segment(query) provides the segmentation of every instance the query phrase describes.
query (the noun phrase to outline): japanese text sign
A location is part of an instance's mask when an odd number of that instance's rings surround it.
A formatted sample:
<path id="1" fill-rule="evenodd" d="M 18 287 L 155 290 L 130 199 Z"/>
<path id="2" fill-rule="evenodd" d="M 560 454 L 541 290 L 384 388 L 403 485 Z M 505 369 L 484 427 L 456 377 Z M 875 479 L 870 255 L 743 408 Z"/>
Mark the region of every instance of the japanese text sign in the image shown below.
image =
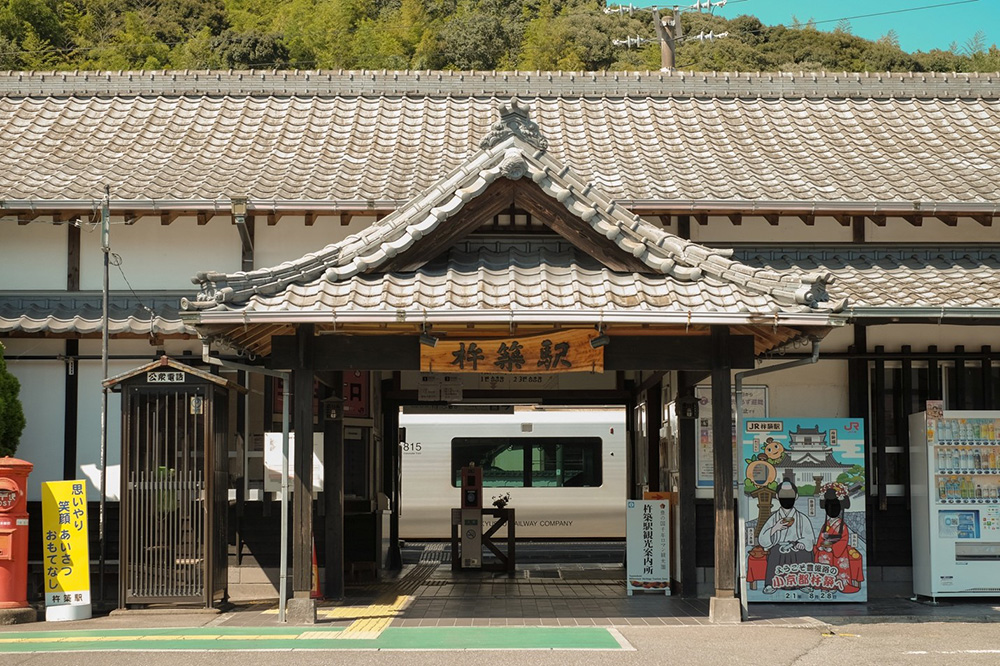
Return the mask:
<path id="1" fill-rule="evenodd" d="M 657 500 L 628 500 L 626 507 L 626 537 L 627 591 L 630 596 L 635 590 L 660 592 L 670 595 L 669 550 L 669 503 L 665 498 Z"/>
<path id="2" fill-rule="evenodd" d="M 589 341 L 598 334 L 593 330 L 556 331 L 547 335 L 498 339 L 455 340 L 443 339 L 438 341 L 435 347 L 421 347 L 421 372 L 472 373 L 527 373 L 532 374 L 570 372 L 602 372 L 604 364 L 603 347 L 594 348 Z"/>
<path id="3" fill-rule="evenodd" d="M 47 607 L 68 605 L 73 606 L 90 605 L 90 586 L 87 507 L 85 482 L 77 480 L 42 483 L 43 553 L 43 574 L 45 603 Z"/>

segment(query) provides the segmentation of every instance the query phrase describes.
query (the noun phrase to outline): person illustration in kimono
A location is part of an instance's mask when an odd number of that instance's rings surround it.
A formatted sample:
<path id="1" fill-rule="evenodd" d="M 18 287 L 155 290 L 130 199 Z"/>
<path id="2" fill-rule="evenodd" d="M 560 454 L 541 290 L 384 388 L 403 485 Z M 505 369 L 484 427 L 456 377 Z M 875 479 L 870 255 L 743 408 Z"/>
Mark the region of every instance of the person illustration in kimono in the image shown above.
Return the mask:
<path id="1" fill-rule="evenodd" d="M 834 589 L 844 593 L 853 593 L 860 590 L 860 585 L 864 578 L 864 573 L 861 553 L 850 545 L 850 531 L 844 519 L 844 511 L 850 508 L 850 497 L 846 486 L 838 481 L 823 485 L 820 489 L 820 506 L 825 510 L 826 518 L 815 543 L 813 550 L 815 562 L 836 567 L 838 571 L 834 583 Z"/>
<path id="2" fill-rule="evenodd" d="M 815 541 L 815 532 L 808 516 L 794 507 L 798 495 L 796 484 L 786 477 L 778 486 L 777 495 L 780 508 L 768 517 L 758 536 L 758 544 L 768 551 L 764 593 L 772 594 L 778 589 L 797 589 L 802 586 L 796 582 L 797 574 L 801 569 L 800 565 L 813 562 L 813 545 Z"/>

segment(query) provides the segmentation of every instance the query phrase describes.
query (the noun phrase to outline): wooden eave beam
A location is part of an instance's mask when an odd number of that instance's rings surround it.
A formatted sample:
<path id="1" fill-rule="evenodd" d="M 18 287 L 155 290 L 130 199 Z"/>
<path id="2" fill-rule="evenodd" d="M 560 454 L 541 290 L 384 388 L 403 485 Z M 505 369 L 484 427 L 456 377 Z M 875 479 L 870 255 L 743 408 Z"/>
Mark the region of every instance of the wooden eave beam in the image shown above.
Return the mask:
<path id="1" fill-rule="evenodd" d="M 514 190 L 516 202 L 580 250 L 592 256 L 612 270 L 628 272 L 650 272 L 650 267 L 618 246 L 568 211 L 565 206 L 550 197 L 531 181 L 518 181 L 518 185 Z"/>
<path id="2" fill-rule="evenodd" d="M 694 216 L 697 223 L 701 226 L 706 226 L 708 223 L 708 217 L 709 217 L 707 213 L 696 213 Z"/>
<path id="3" fill-rule="evenodd" d="M 875 225 L 881 227 L 885 227 L 886 223 L 886 215 L 882 214 L 871 214 L 867 216 Z"/>
<path id="4" fill-rule="evenodd" d="M 468 203 L 449 220 L 447 224 L 441 224 L 435 230 L 419 240 L 409 249 L 377 267 L 379 273 L 416 270 L 483 224 L 489 222 L 498 212 L 509 208 L 513 195 L 513 181 L 502 179 L 490 184 L 483 193 Z"/>
<path id="5" fill-rule="evenodd" d="M 355 214 L 349 211 L 342 211 L 340 214 L 340 222 L 341 226 L 348 226 Z"/>
<path id="6" fill-rule="evenodd" d="M 775 214 L 763 214 L 762 217 L 772 226 L 778 226 L 780 220 L 779 215 Z"/>
<path id="7" fill-rule="evenodd" d="M 313 212 L 306 212 L 304 221 L 306 227 L 312 227 L 315 223 L 317 215 Z"/>
<path id="8" fill-rule="evenodd" d="M 917 214 L 912 215 L 904 215 L 903 218 L 905 221 L 916 227 L 922 226 L 923 222 L 923 215 Z"/>
<path id="9" fill-rule="evenodd" d="M 815 226 L 815 215 L 810 213 L 808 214 L 800 214 L 798 217 L 808 226 Z"/>
<path id="10" fill-rule="evenodd" d="M 851 226 L 852 223 L 851 216 L 847 214 L 833 214 L 832 217 L 842 226 L 846 227 Z"/>
<path id="11" fill-rule="evenodd" d="M 934 216 L 946 225 L 950 227 L 956 227 L 958 223 L 958 215 L 941 214 Z"/>
<path id="12" fill-rule="evenodd" d="M 170 211 L 160 213 L 160 221 L 161 225 L 165 226 L 169 226 L 171 224 L 177 219 L 183 215 L 183 211 Z"/>
<path id="13" fill-rule="evenodd" d="M 196 215 L 196 222 L 197 226 L 203 226 L 207 225 L 209 218 L 209 214 L 205 211 L 198 211 Z"/>
<path id="14" fill-rule="evenodd" d="M 742 226 L 743 213 L 732 213 L 727 216 L 733 226 Z"/>
<path id="15" fill-rule="evenodd" d="M 993 215 L 989 213 L 983 214 L 977 214 L 971 215 L 972 219 L 973 219 L 980 224 L 987 227 L 992 226 L 993 219 Z"/>

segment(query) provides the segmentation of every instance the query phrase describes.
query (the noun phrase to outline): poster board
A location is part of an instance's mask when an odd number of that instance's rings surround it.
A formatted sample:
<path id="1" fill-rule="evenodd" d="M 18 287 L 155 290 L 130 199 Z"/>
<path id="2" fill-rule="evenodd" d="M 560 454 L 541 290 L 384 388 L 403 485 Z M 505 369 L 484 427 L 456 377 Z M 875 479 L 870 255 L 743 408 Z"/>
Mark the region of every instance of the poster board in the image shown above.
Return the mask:
<path id="1" fill-rule="evenodd" d="M 773 418 L 748 420 L 744 423 L 739 491 L 745 576 L 748 602 L 867 602 L 866 549 L 865 454 L 864 425 L 861 418 Z"/>
<path id="2" fill-rule="evenodd" d="M 281 492 L 282 463 L 282 448 L 283 432 L 266 432 L 264 436 L 264 491 L 269 492 Z M 323 432 L 313 433 L 313 491 L 322 491 L 324 474 Z M 295 433 L 289 433 L 288 469 L 289 475 L 290 493 L 293 489 L 291 483 L 294 479 Z"/>
<path id="3" fill-rule="evenodd" d="M 626 556 L 627 570 L 626 585 L 627 593 L 630 597 L 635 591 L 663 593 L 670 596 L 669 509 L 669 502 L 665 498 L 655 500 L 628 500 L 626 504 Z"/>

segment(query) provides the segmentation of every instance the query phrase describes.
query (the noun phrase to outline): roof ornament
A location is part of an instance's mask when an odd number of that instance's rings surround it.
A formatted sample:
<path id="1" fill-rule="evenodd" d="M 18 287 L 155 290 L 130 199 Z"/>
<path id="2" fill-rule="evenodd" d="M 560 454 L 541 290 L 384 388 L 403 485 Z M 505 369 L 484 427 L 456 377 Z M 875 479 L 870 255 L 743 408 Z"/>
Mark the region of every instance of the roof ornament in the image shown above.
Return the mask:
<path id="1" fill-rule="evenodd" d="M 501 175 L 511 180 L 518 180 L 528 173 L 528 167 L 523 154 L 518 148 L 508 148 L 505 152 L 499 168 Z"/>
<path id="2" fill-rule="evenodd" d="M 529 116 L 529 108 L 515 97 L 508 103 L 501 104 L 499 109 L 500 119 L 492 125 L 490 132 L 481 140 L 480 146 L 484 151 L 497 145 L 511 136 L 517 137 L 541 150 L 546 150 L 548 145 L 547 141 L 541 133 L 537 124 L 532 121 Z"/>

